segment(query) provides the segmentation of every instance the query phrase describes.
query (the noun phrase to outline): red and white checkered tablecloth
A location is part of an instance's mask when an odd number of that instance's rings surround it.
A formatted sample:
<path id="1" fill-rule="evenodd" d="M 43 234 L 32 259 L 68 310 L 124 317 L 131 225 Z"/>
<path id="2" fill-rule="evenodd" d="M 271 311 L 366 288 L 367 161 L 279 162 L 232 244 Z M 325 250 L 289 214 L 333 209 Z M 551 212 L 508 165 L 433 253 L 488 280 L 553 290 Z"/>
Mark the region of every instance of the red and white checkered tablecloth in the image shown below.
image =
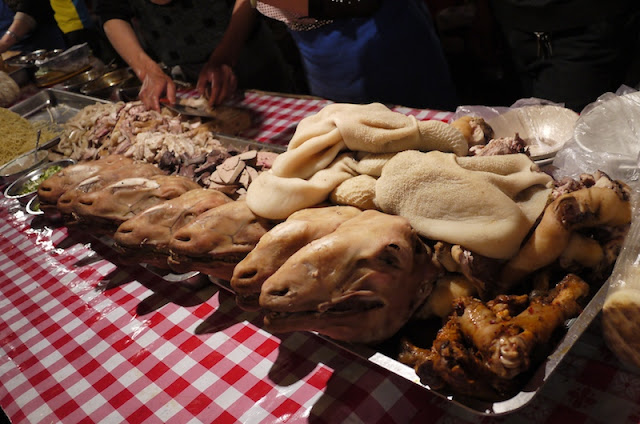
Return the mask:
<path id="1" fill-rule="evenodd" d="M 287 145 L 294 133 L 298 122 L 305 117 L 317 113 L 325 106 L 333 102 L 324 99 L 304 98 L 253 91 L 247 91 L 242 99 L 231 101 L 229 105 L 244 108 L 250 111 L 253 116 L 253 127 L 239 134 L 239 136 L 261 142 L 282 145 Z M 454 112 L 416 109 L 392 105 L 391 110 L 414 116 L 419 120 L 430 120 L 434 119 L 448 122 L 453 116 Z M 196 97 L 200 95 L 195 91 L 178 92 L 178 97 Z"/>
<path id="2" fill-rule="evenodd" d="M 124 265 L 112 249 L 92 236 L 65 228 L 52 228 L 39 217 L 27 216 L 17 202 L 0 197 L 0 405 L 13 423 L 156 423 L 165 422 L 188 423 L 429 423 L 640 423 L 640 377 L 623 369 L 603 344 L 598 319 L 578 341 L 553 376 L 532 402 L 517 412 L 501 417 L 480 417 L 391 372 L 370 363 L 309 332 L 273 335 L 262 329 L 260 315 L 239 310 L 231 294 L 206 282 L 170 283 L 139 265 Z M 265 99 L 255 110 L 274 110 L 283 117 L 294 115 L 280 106 L 288 100 Z M 265 121 L 288 129 L 294 119 L 270 118 Z M 299 116 L 309 113 L 318 105 L 303 102 Z"/>

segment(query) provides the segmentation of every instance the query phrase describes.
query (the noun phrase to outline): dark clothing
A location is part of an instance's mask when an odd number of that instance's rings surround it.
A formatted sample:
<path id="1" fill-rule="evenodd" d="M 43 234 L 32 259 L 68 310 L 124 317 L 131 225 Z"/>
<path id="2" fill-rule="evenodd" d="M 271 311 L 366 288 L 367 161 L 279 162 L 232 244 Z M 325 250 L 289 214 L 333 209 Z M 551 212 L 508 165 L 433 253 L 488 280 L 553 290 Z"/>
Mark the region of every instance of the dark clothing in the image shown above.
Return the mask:
<path id="1" fill-rule="evenodd" d="M 43 49 L 49 50 L 58 49 L 63 49 L 66 47 L 61 30 L 58 27 L 54 17 L 54 13 L 48 0 L 23 0 L 15 2 L 7 2 L 3 5 L 1 33 L 4 33 L 10 26 L 13 20 L 13 16 L 18 12 L 22 12 L 32 17 L 36 22 L 36 28 L 12 46 L 12 50 L 27 52 Z M 10 15 L 10 11 L 14 14 Z"/>
<path id="2" fill-rule="evenodd" d="M 521 86 L 519 97 L 535 97 L 561 103 L 578 112 L 606 92 L 614 92 L 623 84 L 632 59 L 637 53 L 638 35 L 640 31 L 640 3 L 636 0 L 611 0 L 607 2 L 595 0 L 493 0 L 492 5 L 510 52 L 510 56 Z"/>
<path id="3" fill-rule="evenodd" d="M 379 8 L 369 17 L 336 19 L 329 23 L 306 31 L 290 31 L 298 46 L 312 94 L 338 102 L 359 103 L 380 102 L 418 108 L 429 108 L 454 111 L 457 105 L 455 90 L 443 52 L 428 11 L 424 3 L 413 0 L 383 0 Z"/>
<path id="4" fill-rule="evenodd" d="M 177 0 L 165 5 L 157 5 L 147 0 L 99 0 L 96 11 L 102 24 L 111 19 L 119 19 L 131 22 L 139 36 L 141 44 L 147 53 L 155 60 L 169 67 L 180 65 L 190 79 L 196 80 L 199 70 L 203 66 L 222 39 L 230 21 L 234 1 L 226 0 L 215 1 L 207 0 Z M 285 92 L 293 90 L 293 80 L 276 45 L 270 32 L 262 20 L 258 19 L 234 69 L 238 79 L 238 86 L 242 89 L 250 88 Z"/>
<path id="5" fill-rule="evenodd" d="M 204 63 L 220 42 L 229 23 L 233 7 L 233 2 L 203 0 L 185 0 L 173 1 L 166 5 L 159 5 L 152 3 L 148 0 L 102 0 L 98 2 L 96 11 L 102 23 L 112 19 L 119 19 L 131 22 L 134 18 L 137 22 L 136 29 L 142 38 L 141 42 L 146 52 L 153 58 L 169 66 L 191 63 Z"/>
<path id="6" fill-rule="evenodd" d="M 491 0 L 498 21 L 506 27 L 527 31 L 550 31 L 584 27 L 598 21 L 605 20 L 630 11 L 634 7 L 637 11 L 640 4 L 639 0 L 503 0 Z"/>

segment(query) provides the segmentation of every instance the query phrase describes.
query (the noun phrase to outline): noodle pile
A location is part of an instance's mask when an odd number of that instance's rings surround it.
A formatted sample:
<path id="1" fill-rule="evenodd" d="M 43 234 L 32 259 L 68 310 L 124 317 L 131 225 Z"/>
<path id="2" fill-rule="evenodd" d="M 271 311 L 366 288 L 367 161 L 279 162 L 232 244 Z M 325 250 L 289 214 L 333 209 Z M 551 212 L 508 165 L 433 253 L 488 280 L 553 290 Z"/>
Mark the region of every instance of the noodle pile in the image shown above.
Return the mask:
<path id="1" fill-rule="evenodd" d="M 31 123 L 19 115 L 5 108 L 0 108 L 0 166 L 19 156 L 35 148 L 37 132 L 33 127 Z"/>

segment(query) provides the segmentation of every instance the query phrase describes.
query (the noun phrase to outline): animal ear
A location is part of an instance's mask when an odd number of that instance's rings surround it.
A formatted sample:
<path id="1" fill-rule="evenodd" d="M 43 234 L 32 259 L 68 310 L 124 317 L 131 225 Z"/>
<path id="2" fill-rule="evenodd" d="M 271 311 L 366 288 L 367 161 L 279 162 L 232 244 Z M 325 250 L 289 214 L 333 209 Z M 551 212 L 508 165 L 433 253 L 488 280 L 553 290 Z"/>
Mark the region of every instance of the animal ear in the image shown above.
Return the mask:
<path id="1" fill-rule="evenodd" d="M 345 294 L 328 302 L 322 303 L 318 306 L 318 311 L 323 312 L 329 311 L 332 312 L 346 312 L 363 311 L 375 309 L 383 307 L 385 304 L 384 300 L 373 292 L 368 290 L 363 290 Z"/>

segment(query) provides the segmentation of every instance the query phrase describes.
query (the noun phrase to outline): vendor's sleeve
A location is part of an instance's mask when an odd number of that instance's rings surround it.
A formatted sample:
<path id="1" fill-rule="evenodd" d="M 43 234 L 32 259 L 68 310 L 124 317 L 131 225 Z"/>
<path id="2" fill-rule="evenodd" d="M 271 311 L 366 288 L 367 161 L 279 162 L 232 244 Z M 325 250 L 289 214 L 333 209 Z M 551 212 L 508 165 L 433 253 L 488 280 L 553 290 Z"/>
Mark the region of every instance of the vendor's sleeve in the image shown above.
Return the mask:
<path id="1" fill-rule="evenodd" d="M 30 16 L 39 24 L 44 24 L 42 23 L 53 21 L 53 11 L 50 4 L 49 0 L 23 0 L 18 3 L 16 11 L 24 13 Z"/>
<path id="2" fill-rule="evenodd" d="M 98 0 L 96 7 L 96 13 L 102 25 L 109 20 L 118 19 L 129 21 L 133 16 L 133 11 L 128 1 L 122 0 Z"/>

